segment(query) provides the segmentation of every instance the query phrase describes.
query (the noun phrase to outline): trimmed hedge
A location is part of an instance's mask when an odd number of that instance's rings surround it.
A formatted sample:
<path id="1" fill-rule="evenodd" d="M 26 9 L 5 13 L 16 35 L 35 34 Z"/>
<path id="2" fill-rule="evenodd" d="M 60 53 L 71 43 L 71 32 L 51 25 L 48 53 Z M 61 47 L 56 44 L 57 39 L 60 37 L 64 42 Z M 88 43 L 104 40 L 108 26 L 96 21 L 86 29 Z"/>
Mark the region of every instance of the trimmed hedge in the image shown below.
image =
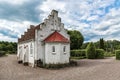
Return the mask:
<path id="1" fill-rule="evenodd" d="M 96 49 L 96 59 L 103 59 L 104 57 L 104 53 L 105 53 L 103 49 Z"/>
<path id="2" fill-rule="evenodd" d="M 86 53 L 87 55 L 87 51 L 85 50 L 71 50 L 71 54 L 70 54 L 72 59 L 83 59 L 87 57 Z M 94 58 L 87 58 L 90 59 L 103 59 L 104 57 L 104 53 L 106 52 L 102 49 L 95 49 Z M 93 54 L 92 53 L 92 55 L 93 55 Z"/>
<path id="3" fill-rule="evenodd" d="M 70 53 L 71 57 L 79 57 L 86 58 L 86 50 L 71 50 Z"/>
<path id="4" fill-rule="evenodd" d="M 120 50 L 117 50 L 115 51 L 116 55 L 116 59 L 119 60 L 120 60 Z"/>
<path id="5" fill-rule="evenodd" d="M 115 50 L 114 53 L 110 52 L 106 52 L 104 53 L 104 57 L 111 57 L 115 56 Z"/>

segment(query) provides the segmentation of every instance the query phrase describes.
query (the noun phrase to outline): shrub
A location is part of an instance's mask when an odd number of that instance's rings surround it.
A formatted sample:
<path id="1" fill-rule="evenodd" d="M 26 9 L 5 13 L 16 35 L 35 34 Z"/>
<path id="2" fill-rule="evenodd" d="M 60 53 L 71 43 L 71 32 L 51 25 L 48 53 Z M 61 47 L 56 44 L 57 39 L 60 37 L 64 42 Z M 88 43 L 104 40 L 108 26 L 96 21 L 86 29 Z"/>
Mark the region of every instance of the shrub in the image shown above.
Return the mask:
<path id="1" fill-rule="evenodd" d="M 5 55 L 5 51 L 0 51 L 0 56 L 4 56 Z"/>
<path id="2" fill-rule="evenodd" d="M 61 64 L 59 63 L 57 64 L 46 64 L 42 67 L 44 68 L 51 69 L 58 69 L 70 66 L 70 63 Z"/>
<path id="3" fill-rule="evenodd" d="M 96 59 L 103 59 L 104 57 L 104 50 L 102 49 L 96 49 Z"/>
<path id="4" fill-rule="evenodd" d="M 36 61 L 37 65 L 37 66 L 42 68 L 43 67 L 43 63 L 41 59 L 40 59 Z"/>
<path id="5" fill-rule="evenodd" d="M 96 55 L 96 52 L 94 44 L 92 42 L 88 44 L 90 45 L 87 46 L 87 58 L 90 59 L 95 59 Z"/>
<path id="6" fill-rule="evenodd" d="M 71 50 L 71 51 L 70 54 L 71 52 L 71 57 L 86 57 L 86 50 Z"/>
<path id="7" fill-rule="evenodd" d="M 120 60 L 120 50 L 117 50 L 115 51 L 116 55 L 116 59 L 119 60 Z"/>

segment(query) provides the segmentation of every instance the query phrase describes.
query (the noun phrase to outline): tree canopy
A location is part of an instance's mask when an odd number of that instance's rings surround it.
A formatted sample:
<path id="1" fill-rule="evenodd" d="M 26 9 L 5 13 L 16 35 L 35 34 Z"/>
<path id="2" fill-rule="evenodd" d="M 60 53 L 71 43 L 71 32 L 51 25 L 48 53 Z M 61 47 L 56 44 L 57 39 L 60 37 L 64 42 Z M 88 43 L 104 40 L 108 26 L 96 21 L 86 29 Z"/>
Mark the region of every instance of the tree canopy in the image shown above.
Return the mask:
<path id="1" fill-rule="evenodd" d="M 71 43 L 70 42 L 71 48 L 71 50 L 76 49 L 80 49 L 83 43 L 84 39 L 83 35 L 79 32 L 81 31 L 73 30 L 68 30 L 68 34 L 70 35 L 70 39 Z"/>
<path id="2" fill-rule="evenodd" d="M 17 51 L 17 43 L 15 42 L 10 42 L 4 41 L 0 41 L 0 51 L 4 51 L 6 53 L 11 53 L 9 54 L 13 53 L 16 53 Z"/>
<path id="3" fill-rule="evenodd" d="M 104 46 L 104 42 L 103 38 L 100 38 L 100 42 L 99 40 L 100 44 L 99 42 L 99 48 L 104 50 L 105 49 Z"/>

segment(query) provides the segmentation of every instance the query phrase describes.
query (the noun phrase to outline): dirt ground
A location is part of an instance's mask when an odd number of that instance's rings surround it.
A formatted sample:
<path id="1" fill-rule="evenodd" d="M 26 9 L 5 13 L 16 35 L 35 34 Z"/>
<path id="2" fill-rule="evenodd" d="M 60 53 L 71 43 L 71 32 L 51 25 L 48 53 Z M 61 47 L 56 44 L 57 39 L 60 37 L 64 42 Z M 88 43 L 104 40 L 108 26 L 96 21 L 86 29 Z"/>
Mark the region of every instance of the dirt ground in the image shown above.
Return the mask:
<path id="1" fill-rule="evenodd" d="M 27 66 L 23 66 L 22 64 L 18 64 L 17 62 L 16 55 L 7 55 L 9 56 L 1 57 L 0 58 L 0 80 L 120 80 L 120 61 L 116 60 L 115 59 L 114 57 L 110 58 L 94 60 L 90 60 L 86 59 L 79 60 L 77 61 L 79 65 L 80 66 L 75 67 L 63 68 L 64 69 L 55 70 L 51 70 L 40 68 L 34 68 Z"/>

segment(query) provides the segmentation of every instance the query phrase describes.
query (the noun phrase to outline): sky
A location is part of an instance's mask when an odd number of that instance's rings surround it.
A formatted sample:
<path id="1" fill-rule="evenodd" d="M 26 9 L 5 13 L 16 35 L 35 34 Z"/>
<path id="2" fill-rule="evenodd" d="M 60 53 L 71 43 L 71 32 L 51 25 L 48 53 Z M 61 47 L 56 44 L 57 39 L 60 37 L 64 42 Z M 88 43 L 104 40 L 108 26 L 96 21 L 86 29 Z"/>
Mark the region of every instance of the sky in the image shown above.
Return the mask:
<path id="1" fill-rule="evenodd" d="M 106 40 L 120 40 L 120 0 L 11 0 L 0 0 L 0 41 L 8 41 L 17 42 L 17 40 L 27 29 L 32 23 L 32 25 L 36 25 L 42 22 L 50 14 L 51 10 L 55 9 L 56 10 L 59 12 L 59 17 L 61 17 L 62 21 L 63 22 L 65 26 L 64 27 L 69 30 L 77 30 L 81 32 L 84 37 L 84 42 L 93 42 L 97 41 L 101 38 L 103 38 Z"/>

